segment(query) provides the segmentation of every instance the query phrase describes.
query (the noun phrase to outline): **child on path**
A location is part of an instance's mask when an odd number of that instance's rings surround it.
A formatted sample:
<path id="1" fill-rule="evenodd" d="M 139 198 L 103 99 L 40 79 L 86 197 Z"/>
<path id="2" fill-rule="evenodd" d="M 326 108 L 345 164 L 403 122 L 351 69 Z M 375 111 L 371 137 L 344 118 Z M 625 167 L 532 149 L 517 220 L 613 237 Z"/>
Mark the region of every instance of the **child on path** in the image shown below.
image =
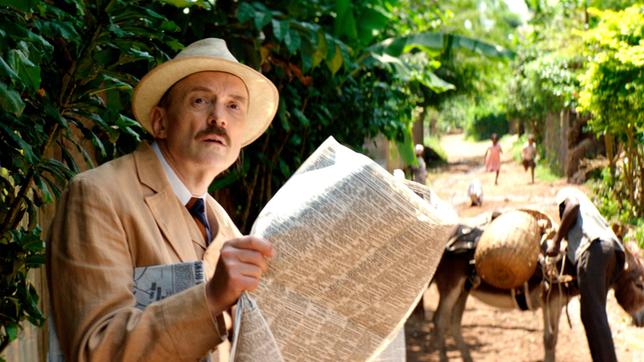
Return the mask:
<path id="1" fill-rule="evenodd" d="M 531 176 L 531 184 L 534 184 L 534 172 L 536 165 L 536 156 L 537 152 L 536 149 L 535 138 L 533 134 L 528 134 L 528 141 L 525 145 L 522 150 L 522 162 L 525 172 L 530 168 Z"/>
<path id="2" fill-rule="evenodd" d="M 487 149 L 484 156 L 484 160 L 486 171 L 492 172 L 496 172 L 495 179 L 495 185 L 498 185 L 498 178 L 501 164 L 500 160 L 500 156 L 502 152 L 501 146 L 498 143 L 498 137 L 496 133 L 493 133 L 491 136 L 492 145 Z"/>

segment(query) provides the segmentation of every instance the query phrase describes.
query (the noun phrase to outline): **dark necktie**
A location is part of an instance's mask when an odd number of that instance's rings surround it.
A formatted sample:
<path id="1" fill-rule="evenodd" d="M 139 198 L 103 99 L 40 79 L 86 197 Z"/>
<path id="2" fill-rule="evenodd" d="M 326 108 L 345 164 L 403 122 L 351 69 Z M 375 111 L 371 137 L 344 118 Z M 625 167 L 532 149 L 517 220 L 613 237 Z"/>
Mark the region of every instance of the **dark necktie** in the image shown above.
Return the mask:
<path id="1" fill-rule="evenodd" d="M 211 241 L 211 232 L 206 218 L 204 202 L 202 198 L 196 198 L 192 197 L 186 205 L 186 206 L 190 213 L 193 217 L 196 223 L 200 230 L 203 237 L 207 244 Z"/>

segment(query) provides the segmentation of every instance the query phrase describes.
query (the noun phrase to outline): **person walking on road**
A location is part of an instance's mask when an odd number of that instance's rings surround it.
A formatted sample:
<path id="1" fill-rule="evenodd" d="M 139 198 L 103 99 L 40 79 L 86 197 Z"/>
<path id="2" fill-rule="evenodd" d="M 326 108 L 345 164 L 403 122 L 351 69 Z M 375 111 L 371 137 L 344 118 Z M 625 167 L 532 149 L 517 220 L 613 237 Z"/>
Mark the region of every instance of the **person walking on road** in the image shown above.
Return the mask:
<path id="1" fill-rule="evenodd" d="M 500 158 L 502 151 L 500 144 L 498 142 L 498 137 L 496 133 L 493 133 L 491 136 L 492 145 L 487 149 L 484 156 L 484 160 L 486 171 L 491 172 L 495 172 L 495 185 L 498 185 L 498 179 L 501 165 Z"/>
<path id="2" fill-rule="evenodd" d="M 537 153 L 536 149 L 535 138 L 533 134 L 529 134 L 527 142 L 522 149 L 522 153 L 521 155 L 522 159 L 522 163 L 525 171 L 530 169 L 531 177 L 531 184 L 534 184 L 534 172 L 536 165 L 536 157 Z"/>

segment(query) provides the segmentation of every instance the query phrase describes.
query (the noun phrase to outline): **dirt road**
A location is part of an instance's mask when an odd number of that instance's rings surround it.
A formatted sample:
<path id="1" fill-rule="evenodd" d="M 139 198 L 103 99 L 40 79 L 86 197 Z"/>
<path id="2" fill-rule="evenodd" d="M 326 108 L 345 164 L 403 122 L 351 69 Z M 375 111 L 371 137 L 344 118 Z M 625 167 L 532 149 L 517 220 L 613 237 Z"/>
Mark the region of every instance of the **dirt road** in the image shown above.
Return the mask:
<path id="1" fill-rule="evenodd" d="M 441 142 L 448 155 L 448 165 L 440 170 L 432 170 L 428 178 L 429 184 L 439 196 L 453 205 L 461 217 L 474 217 L 484 212 L 509 207 L 530 207 L 539 209 L 559 221 L 554 198 L 558 190 L 567 184 L 564 179 L 546 183 L 538 180 L 533 184 L 529 183 L 530 177 L 517 162 L 512 160 L 509 150 L 513 139 L 504 139 L 501 144 L 504 151 L 498 185 L 494 186 L 494 174 L 485 172 L 482 165 L 484 152 L 491 142 L 466 142 L 461 135 L 446 135 Z M 533 312 L 495 309 L 473 298 L 468 298 L 462 325 L 465 340 L 475 361 L 543 361 L 542 331 L 543 327 L 541 310 Z M 644 329 L 633 326 L 628 315 L 619 307 L 611 291 L 609 295 L 607 310 L 619 361 L 644 361 Z M 412 314 L 405 327 L 407 342 L 407 357 L 410 362 L 439 361 L 439 352 L 429 348 L 429 337 L 432 327 L 431 318 L 438 301 L 435 288 L 431 287 L 426 294 L 425 300 L 426 317 L 424 321 Z M 570 302 L 568 309 L 572 326 L 568 325 L 565 312 L 560 321 L 560 331 L 556 352 L 558 361 L 591 361 L 579 312 L 578 297 Z M 470 207 L 466 192 L 468 184 L 477 177 L 483 185 L 484 199 L 483 207 Z M 461 359 L 452 339 L 448 337 L 448 359 L 457 361 Z"/>

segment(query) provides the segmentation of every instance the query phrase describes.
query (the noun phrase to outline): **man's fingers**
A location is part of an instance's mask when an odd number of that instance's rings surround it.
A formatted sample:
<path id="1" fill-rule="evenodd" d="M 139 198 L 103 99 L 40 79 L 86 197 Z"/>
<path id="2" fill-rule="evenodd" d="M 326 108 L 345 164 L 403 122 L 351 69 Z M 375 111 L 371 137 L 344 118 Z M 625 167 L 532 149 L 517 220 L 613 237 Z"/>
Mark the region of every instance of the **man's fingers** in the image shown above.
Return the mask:
<path id="1" fill-rule="evenodd" d="M 258 252 L 246 249 L 240 249 L 229 247 L 228 248 L 222 249 L 221 256 L 228 269 L 235 268 L 236 265 L 247 265 L 255 267 L 265 273 L 268 269 L 268 263 L 265 257 Z"/>
<path id="2" fill-rule="evenodd" d="M 229 241 L 229 245 L 233 246 L 240 249 L 245 249 L 254 250 L 260 253 L 266 257 L 271 257 L 274 255 L 274 251 L 270 242 L 266 239 L 254 236 L 245 236 L 240 238 Z"/>
<path id="3" fill-rule="evenodd" d="M 242 275 L 237 278 L 237 284 L 240 295 L 242 291 L 254 291 L 257 287 L 259 284 L 259 277 L 256 278 L 251 276 Z"/>
<path id="4" fill-rule="evenodd" d="M 245 264 L 250 264 L 259 268 L 263 272 L 268 271 L 268 263 L 266 259 L 262 254 L 258 252 L 253 250 L 243 249 L 237 249 L 236 254 L 236 258 L 241 262 Z"/>
<path id="5" fill-rule="evenodd" d="M 252 278 L 258 281 L 263 271 L 258 267 L 253 265 L 247 264 L 240 264 L 238 271 L 238 273 L 241 277 L 248 278 Z"/>

